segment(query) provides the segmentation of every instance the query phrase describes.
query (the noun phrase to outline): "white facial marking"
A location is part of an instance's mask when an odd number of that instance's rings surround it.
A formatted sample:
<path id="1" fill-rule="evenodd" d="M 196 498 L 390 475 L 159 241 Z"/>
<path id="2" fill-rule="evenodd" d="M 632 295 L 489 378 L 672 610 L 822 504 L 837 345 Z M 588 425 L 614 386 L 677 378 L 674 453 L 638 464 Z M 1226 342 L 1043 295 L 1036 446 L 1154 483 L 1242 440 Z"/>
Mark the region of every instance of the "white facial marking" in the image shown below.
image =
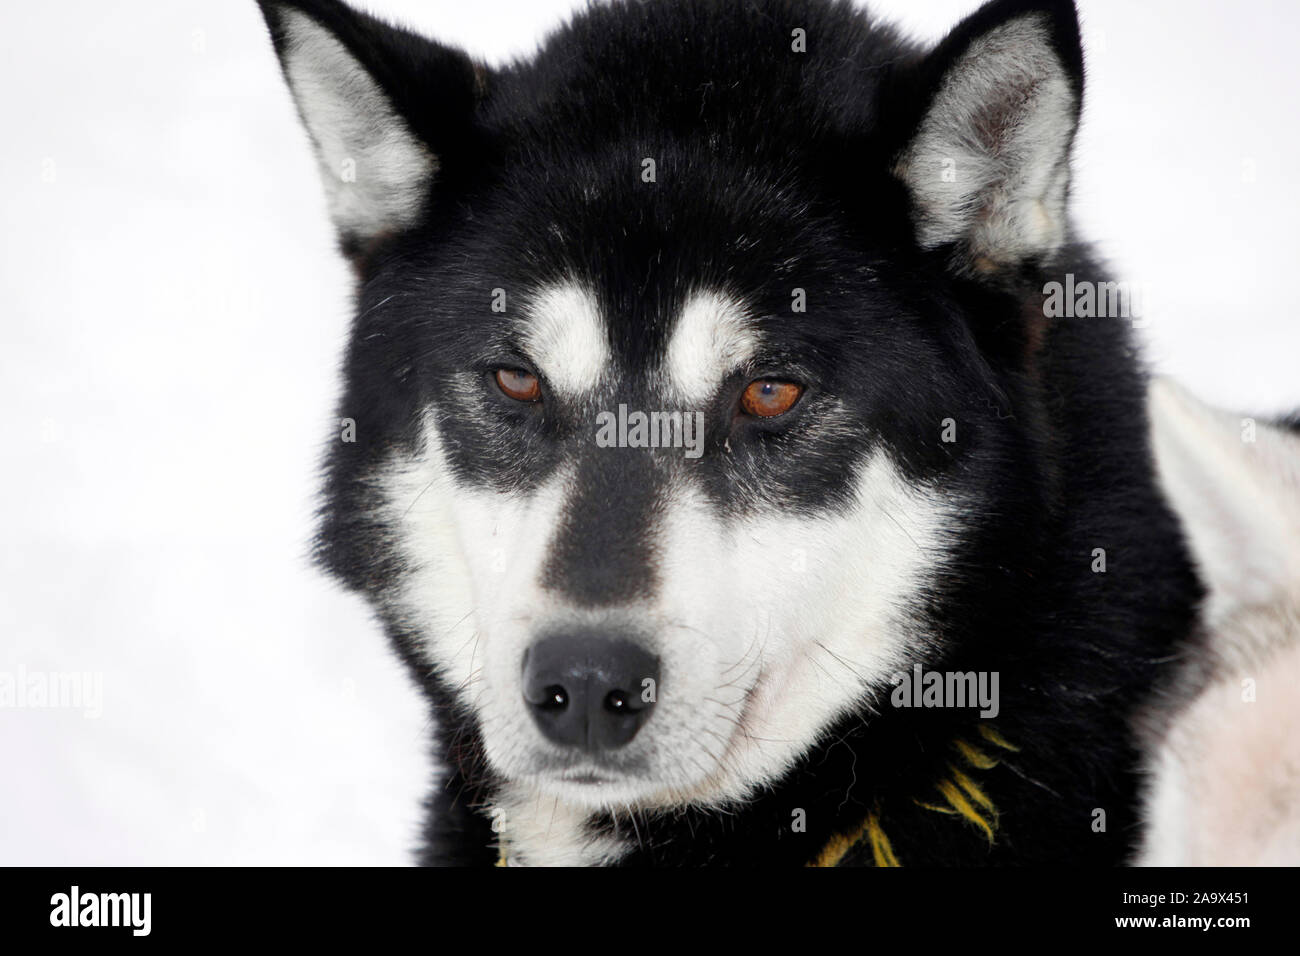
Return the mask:
<path id="1" fill-rule="evenodd" d="M 281 11 L 287 42 L 284 61 L 289 84 L 315 147 L 333 220 L 340 230 L 366 240 L 384 231 L 412 226 L 420 213 L 424 192 L 437 167 L 434 157 L 400 117 L 373 78 L 332 34 L 306 14 L 287 8 Z"/>
<path id="2" fill-rule="evenodd" d="M 406 572 L 395 600 L 403 614 L 421 629 L 425 654 L 453 687 L 459 688 L 464 702 L 490 717 L 495 701 L 485 680 L 485 668 L 496 662 L 509 678 L 528 639 L 531 621 L 552 609 L 553 599 L 540 586 L 541 571 L 567 491 L 568 476 L 561 471 L 549 484 L 528 495 L 514 495 L 463 486 L 454 481 L 432 416 L 425 417 L 424 450 L 417 458 L 392 461 L 383 475 L 387 517 L 396 527 Z"/>
<path id="3" fill-rule="evenodd" d="M 656 712 L 655 741 L 680 776 L 658 799 L 719 804 L 746 799 L 756 785 L 776 781 L 835 721 L 911 664 L 924 649 L 925 637 L 910 628 L 905 612 L 943 555 L 946 506 L 902 477 L 882 454 L 862 466 L 855 502 L 845 514 L 819 517 L 772 514 L 722 526 L 704 501 L 691 495 L 665 509 L 662 580 L 668 618 L 688 624 L 690 629 L 670 630 L 665 659 L 677 662 L 674 672 L 664 671 L 662 700 L 683 699 L 692 710 Z M 700 765 L 714 767 L 708 774 L 682 775 Z"/>
<path id="4" fill-rule="evenodd" d="M 701 405 L 712 396 L 724 378 L 751 358 L 757 350 L 758 338 L 744 304 L 719 291 L 694 292 L 686 301 L 669 340 L 664 371 L 672 390 L 683 401 Z"/>
<path id="5" fill-rule="evenodd" d="M 527 350 L 549 383 L 569 395 L 577 395 L 596 386 L 610 365 L 611 359 L 606 328 L 595 296 L 574 282 L 546 287 L 530 298 L 524 306 L 526 322 L 523 327 Z"/>

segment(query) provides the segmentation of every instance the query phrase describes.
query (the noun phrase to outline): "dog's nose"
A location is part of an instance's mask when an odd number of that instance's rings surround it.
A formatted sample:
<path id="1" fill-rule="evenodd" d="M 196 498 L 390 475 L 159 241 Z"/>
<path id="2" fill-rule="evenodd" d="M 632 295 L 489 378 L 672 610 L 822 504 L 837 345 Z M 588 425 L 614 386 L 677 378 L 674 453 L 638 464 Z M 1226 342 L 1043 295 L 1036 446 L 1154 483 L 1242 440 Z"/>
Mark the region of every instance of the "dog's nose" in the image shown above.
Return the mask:
<path id="1" fill-rule="evenodd" d="M 625 746 L 649 718 L 658 693 L 659 671 L 657 658 L 632 641 L 587 634 L 563 634 L 543 638 L 526 651 L 523 669 L 523 694 L 535 722 L 548 739 L 562 746 L 579 748 L 592 754 Z"/>

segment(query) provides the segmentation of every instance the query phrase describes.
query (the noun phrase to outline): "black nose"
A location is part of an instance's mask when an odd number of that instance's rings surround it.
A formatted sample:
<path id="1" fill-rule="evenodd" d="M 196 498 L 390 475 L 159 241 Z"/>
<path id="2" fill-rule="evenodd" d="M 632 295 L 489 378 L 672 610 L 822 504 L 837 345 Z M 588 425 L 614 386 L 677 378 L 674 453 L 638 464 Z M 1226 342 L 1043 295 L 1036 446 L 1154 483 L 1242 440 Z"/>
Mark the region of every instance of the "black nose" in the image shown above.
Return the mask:
<path id="1" fill-rule="evenodd" d="M 580 748 L 590 753 L 622 747 L 630 741 L 649 717 L 658 694 L 658 659 L 632 641 L 589 634 L 566 634 L 547 637 L 534 644 L 525 655 L 523 671 L 524 696 L 535 722 L 548 739 L 563 746 Z"/>

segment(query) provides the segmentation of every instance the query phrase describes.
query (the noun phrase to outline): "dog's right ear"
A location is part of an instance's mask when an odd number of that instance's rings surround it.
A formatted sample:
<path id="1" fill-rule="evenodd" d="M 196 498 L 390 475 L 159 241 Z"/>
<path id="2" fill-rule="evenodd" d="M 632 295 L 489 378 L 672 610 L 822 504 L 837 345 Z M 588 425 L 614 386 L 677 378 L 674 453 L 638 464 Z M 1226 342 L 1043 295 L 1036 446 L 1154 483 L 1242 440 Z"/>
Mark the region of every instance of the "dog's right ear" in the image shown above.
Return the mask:
<path id="1" fill-rule="evenodd" d="M 327 195 L 329 209 L 343 252 L 359 265 L 377 240 L 417 225 L 424 216 L 436 182 L 454 176 L 458 167 L 472 167 L 475 146 L 474 113 L 487 85 L 487 71 L 463 53 L 352 10 L 337 0 L 259 0 L 285 77 L 313 145 Z"/>

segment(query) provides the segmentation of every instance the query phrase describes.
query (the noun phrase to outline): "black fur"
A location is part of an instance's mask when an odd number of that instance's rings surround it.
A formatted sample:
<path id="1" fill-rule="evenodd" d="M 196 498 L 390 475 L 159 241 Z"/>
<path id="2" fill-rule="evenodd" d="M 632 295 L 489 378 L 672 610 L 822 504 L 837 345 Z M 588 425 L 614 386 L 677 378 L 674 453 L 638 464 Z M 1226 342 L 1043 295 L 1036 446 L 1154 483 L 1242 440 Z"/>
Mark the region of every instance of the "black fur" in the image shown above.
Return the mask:
<path id="1" fill-rule="evenodd" d="M 620 325 L 610 338 L 625 383 L 601 405 L 649 405 L 640 376 L 660 350 L 689 279 L 712 279 L 740 292 L 762 313 L 765 331 L 810 385 L 799 414 L 779 428 L 729 424 L 734 389 L 709 410 L 715 444 L 730 436 L 733 455 L 707 449 L 698 474 L 721 511 L 738 514 L 776 498 L 791 509 L 821 515 L 843 505 L 854 464 L 883 447 L 911 481 L 933 483 L 971 503 L 953 538 L 954 558 L 920 609 L 942 647 L 926 667 L 1001 672 L 1000 734 L 1020 749 L 981 778 L 1001 817 L 992 845 L 971 826 L 923 807 L 954 757 L 954 739 L 979 740 L 969 712 L 894 709 L 884 700 L 844 721 L 783 780 L 731 813 L 693 809 L 637 815 L 631 864 L 806 864 L 829 839 L 876 811 L 903 864 L 1122 863 L 1137 837 L 1138 755 L 1130 720 L 1191 627 L 1199 590 L 1176 523 L 1154 485 L 1145 411 L 1146 382 L 1126 324 L 1105 319 L 1042 320 L 1042 285 L 1065 274 L 1106 280 L 1086 248 L 1071 241 L 1057 257 L 981 280 L 954 275 L 947 250 L 917 246 L 907 190 L 891 172 L 950 64 L 985 30 L 1023 12 L 1042 11 L 1076 91 L 1084 82 L 1072 3 L 997 0 L 966 21 L 931 54 L 846 2 L 675 0 L 594 6 L 551 37 L 536 58 L 497 71 L 325 0 L 264 2 L 277 41 L 277 7 L 295 5 L 331 28 L 370 71 L 441 162 L 421 225 L 364 247 L 340 237 L 361 278 L 340 414 L 357 420 L 357 441 L 330 449 L 318 557 L 335 576 L 378 599 L 403 568 L 386 547 L 390 532 L 367 507 L 369 469 L 386 449 L 412 442 L 419 408 L 449 406 L 448 377 L 512 360 L 509 320 L 488 310 L 491 288 L 524 289 L 564 269 L 583 275 Z M 582 600 L 605 601 L 653 577 L 653 556 L 631 549 L 611 566 L 609 540 L 626 540 L 658 503 L 655 479 L 629 456 L 577 452 L 575 432 L 587 409 L 557 409 L 543 418 L 493 401 L 487 388 L 470 415 L 442 417 L 461 477 L 500 488 L 529 488 L 576 454 L 591 500 L 567 535 L 556 583 Z M 495 785 L 471 714 L 458 711 L 450 688 L 417 657 L 405 623 L 390 614 L 385 625 L 434 707 L 437 758 L 451 769 L 432 795 L 424 864 L 495 863 L 494 837 L 482 813 Z M 648 188 L 636 177 L 642 156 L 657 158 L 659 183 Z M 810 428 L 815 415 L 838 416 L 833 442 Z M 807 289 L 809 313 L 790 315 L 790 288 Z M 791 55 L 791 29 L 807 30 L 807 54 Z M 792 807 L 807 810 L 808 833 L 791 832 Z M 940 442 L 942 419 L 955 419 L 961 441 Z M 763 502 L 735 491 L 760 475 Z M 1106 549 L 1107 573 L 1091 572 L 1093 548 Z M 633 832 L 627 817 L 592 824 Z M 1094 809 L 1106 811 L 1106 832 L 1093 832 Z M 844 862 L 871 863 L 865 843 Z M 508 423 L 485 439 L 481 422 Z"/>

